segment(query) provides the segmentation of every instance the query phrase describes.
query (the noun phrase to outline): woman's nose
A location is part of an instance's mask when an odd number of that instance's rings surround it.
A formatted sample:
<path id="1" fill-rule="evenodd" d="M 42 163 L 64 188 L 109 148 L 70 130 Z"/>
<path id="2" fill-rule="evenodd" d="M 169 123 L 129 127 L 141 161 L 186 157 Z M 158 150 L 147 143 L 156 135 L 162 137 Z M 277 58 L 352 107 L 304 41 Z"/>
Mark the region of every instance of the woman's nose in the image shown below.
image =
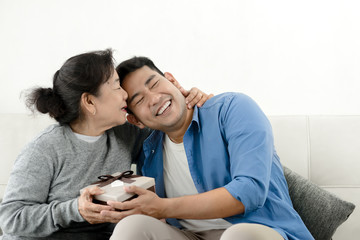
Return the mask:
<path id="1" fill-rule="evenodd" d="M 128 97 L 128 93 L 123 89 L 122 88 L 123 94 L 122 92 L 124 100 L 126 101 Z"/>

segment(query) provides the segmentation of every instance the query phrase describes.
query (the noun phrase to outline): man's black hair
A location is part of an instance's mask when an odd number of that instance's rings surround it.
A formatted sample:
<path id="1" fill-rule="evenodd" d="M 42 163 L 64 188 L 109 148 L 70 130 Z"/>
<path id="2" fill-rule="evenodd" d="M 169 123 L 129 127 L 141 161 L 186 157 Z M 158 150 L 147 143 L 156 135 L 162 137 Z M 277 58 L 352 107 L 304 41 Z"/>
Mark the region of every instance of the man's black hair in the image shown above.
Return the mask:
<path id="1" fill-rule="evenodd" d="M 164 76 L 164 75 L 155 65 L 149 58 L 143 57 L 133 57 L 119 64 L 116 68 L 120 81 L 121 84 L 127 75 L 145 66 L 146 66 Z"/>

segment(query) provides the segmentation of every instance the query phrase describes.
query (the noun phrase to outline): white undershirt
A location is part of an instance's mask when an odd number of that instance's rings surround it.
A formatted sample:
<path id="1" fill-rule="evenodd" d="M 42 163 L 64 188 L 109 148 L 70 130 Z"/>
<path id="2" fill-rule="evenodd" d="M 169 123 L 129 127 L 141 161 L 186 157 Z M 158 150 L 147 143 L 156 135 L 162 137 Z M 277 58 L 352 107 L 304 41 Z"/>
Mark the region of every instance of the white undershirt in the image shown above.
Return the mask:
<path id="1" fill-rule="evenodd" d="M 91 143 L 95 142 L 104 134 L 97 136 L 91 136 L 80 134 L 73 132 L 78 139 Z"/>
<path id="2" fill-rule="evenodd" d="M 187 195 L 193 195 L 198 193 L 191 176 L 189 167 L 183 143 L 177 144 L 172 142 L 166 134 L 163 142 L 164 176 L 164 182 L 166 194 L 168 198 L 177 197 Z M 216 219 L 198 220 L 179 220 L 180 224 L 185 228 L 194 231 L 202 231 L 214 229 L 225 229 L 231 226 L 232 224 L 221 218 Z"/>

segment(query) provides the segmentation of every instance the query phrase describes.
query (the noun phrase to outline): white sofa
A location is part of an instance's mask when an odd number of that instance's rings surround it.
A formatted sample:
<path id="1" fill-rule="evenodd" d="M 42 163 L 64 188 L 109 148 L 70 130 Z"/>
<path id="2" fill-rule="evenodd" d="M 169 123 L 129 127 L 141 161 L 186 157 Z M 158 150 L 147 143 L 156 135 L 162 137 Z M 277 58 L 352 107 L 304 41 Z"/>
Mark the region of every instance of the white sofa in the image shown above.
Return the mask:
<path id="1" fill-rule="evenodd" d="M 360 116 L 270 116 L 269 118 L 272 124 L 275 138 L 275 143 L 277 151 L 284 165 L 328 191 L 347 201 L 351 202 L 358 206 L 346 222 L 341 225 L 337 230 L 333 238 L 335 240 L 351 240 L 360 238 L 360 120 Z M 0 114 L 0 194 L 0 199 L 3 196 L 12 166 L 16 157 L 24 145 L 29 141 L 40 131 L 54 121 L 45 116 L 39 115 L 35 117 L 31 115 L 23 114 Z"/>

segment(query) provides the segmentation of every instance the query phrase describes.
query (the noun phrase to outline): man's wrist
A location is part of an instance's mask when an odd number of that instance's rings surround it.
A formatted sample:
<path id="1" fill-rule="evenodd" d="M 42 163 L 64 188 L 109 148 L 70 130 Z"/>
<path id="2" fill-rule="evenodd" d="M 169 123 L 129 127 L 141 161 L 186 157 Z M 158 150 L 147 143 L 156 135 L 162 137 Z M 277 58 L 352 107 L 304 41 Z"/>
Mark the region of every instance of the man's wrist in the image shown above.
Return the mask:
<path id="1" fill-rule="evenodd" d="M 174 208 L 175 203 L 175 199 L 173 198 L 163 198 L 163 205 L 162 214 L 161 214 L 163 218 L 174 218 L 176 214 L 176 208 Z"/>

